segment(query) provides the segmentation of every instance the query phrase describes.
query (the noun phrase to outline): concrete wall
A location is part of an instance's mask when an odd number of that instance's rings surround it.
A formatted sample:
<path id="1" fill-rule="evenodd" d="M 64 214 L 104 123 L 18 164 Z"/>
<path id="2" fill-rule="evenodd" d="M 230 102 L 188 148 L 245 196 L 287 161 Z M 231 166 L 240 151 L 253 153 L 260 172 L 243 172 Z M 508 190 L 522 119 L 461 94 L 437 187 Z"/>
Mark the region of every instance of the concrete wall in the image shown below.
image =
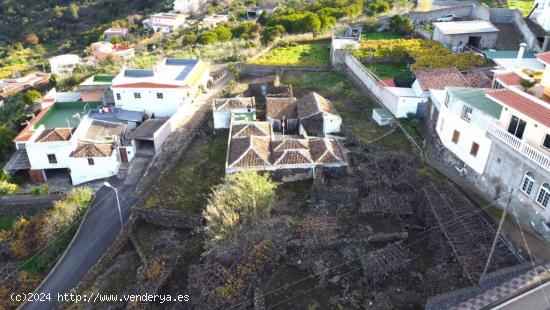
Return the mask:
<path id="1" fill-rule="evenodd" d="M 495 196 L 504 195 L 510 187 L 515 189 L 512 202 L 521 219 L 527 222 L 532 222 L 539 227 L 538 231 L 544 231 L 540 226 L 541 219 L 550 223 L 550 208 L 544 209 L 534 201 L 542 183 L 550 183 L 550 173 L 526 158 L 515 150 L 497 139 L 493 138 L 493 147 L 489 156 L 482 185 L 485 187 L 487 192 Z M 526 172 L 531 172 L 534 176 L 534 184 L 531 193 L 528 195 L 518 190 Z"/>
<path id="2" fill-rule="evenodd" d="M 439 41 L 443 44 L 452 47 L 465 47 L 468 42 L 470 36 L 477 36 L 481 37 L 479 49 L 490 49 L 494 48 L 498 38 L 499 32 L 489 33 L 474 33 L 464 34 L 446 35 L 441 32 L 439 28 L 436 27 L 433 34 L 433 40 Z"/>
<path id="3" fill-rule="evenodd" d="M 186 104 L 185 99 L 191 95 L 189 89 L 171 88 L 160 88 L 156 89 L 138 88 L 113 88 L 116 107 L 132 111 L 144 112 L 150 115 L 154 113 L 156 117 L 168 117 L 174 114 L 181 104 Z M 140 94 L 141 98 L 135 98 L 134 93 Z M 163 98 L 161 99 L 157 98 L 157 94 L 162 94 Z"/>
<path id="4" fill-rule="evenodd" d="M 448 14 L 454 14 L 460 17 L 470 17 L 475 6 L 471 4 L 466 5 L 462 5 L 423 12 L 419 11 L 412 11 L 408 13 L 409 17 L 415 21 L 420 22 L 428 22 L 435 21 L 436 19 Z"/>
<path id="5" fill-rule="evenodd" d="M 297 71 L 310 71 L 314 72 L 319 71 L 328 71 L 331 69 L 328 65 L 324 67 L 319 67 L 297 66 L 267 66 L 248 64 L 240 64 L 239 69 L 240 73 L 245 76 L 250 76 L 255 77 L 262 76 L 273 75 L 279 72 L 296 70 Z"/>
<path id="6" fill-rule="evenodd" d="M 364 86 L 368 88 L 377 99 L 397 118 L 407 117 L 408 113 L 416 113 L 419 98 L 398 96 L 393 93 L 380 83 L 379 80 L 356 59 L 347 53 L 345 60 L 345 64 L 349 71 L 353 73 L 361 82 Z"/>
<path id="7" fill-rule="evenodd" d="M 81 184 L 92 180 L 106 178 L 117 174 L 120 163 L 117 159 L 117 150 L 115 149 L 110 157 L 93 157 L 94 165 L 89 165 L 88 158 L 70 158 L 70 163 L 69 167 L 71 170 L 71 177 L 73 185 Z"/>
<path id="8" fill-rule="evenodd" d="M 461 115 L 464 104 L 459 100 L 451 99 L 448 108 L 445 104 L 441 105 L 436 127 L 436 131 L 441 141 L 444 146 L 478 174 L 482 174 L 484 170 L 491 149 L 492 141 L 486 137 L 487 124 L 495 119 L 476 109 L 473 110 L 470 122 L 463 120 Z M 478 143 L 479 147 L 476 157 L 470 154 L 473 142 Z M 452 142 L 453 134 L 455 130 L 459 132 L 460 136 L 457 143 Z"/>
<path id="9" fill-rule="evenodd" d="M 325 134 L 328 133 L 336 133 L 340 132 L 341 122 L 342 124 L 342 119 L 339 117 L 324 117 L 323 131 Z"/>

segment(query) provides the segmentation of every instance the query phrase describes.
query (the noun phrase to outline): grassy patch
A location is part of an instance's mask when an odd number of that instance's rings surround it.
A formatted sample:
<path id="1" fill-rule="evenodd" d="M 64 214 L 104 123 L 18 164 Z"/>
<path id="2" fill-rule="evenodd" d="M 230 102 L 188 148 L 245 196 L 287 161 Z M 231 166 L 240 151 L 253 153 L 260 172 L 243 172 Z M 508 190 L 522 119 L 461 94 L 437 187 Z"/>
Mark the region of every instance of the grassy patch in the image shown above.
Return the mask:
<path id="1" fill-rule="evenodd" d="M 390 134 L 378 140 L 376 139 L 385 134 L 392 130 L 389 126 L 383 127 L 378 126 L 372 119 L 372 109 L 376 106 L 369 99 L 360 93 L 344 74 L 332 72 L 289 72 L 283 75 L 282 81 L 287 84 L 292 84 L 294 95 L 299 98 L 312 91 L 317 92 L 331 101 L 342 117 L 345 129 L 363 142 L 370 143 L 370 141 L 376 140 L 375 145 L 387 149 L 401 151 L 412 152 L 410 144 L 406 137 L 397 130 Z"/>
<path id="2" fill-rule="evenodd" d="M 513 9 L 517 9 L 521 12 L 523 16 L 527 16 L 530 12 L 533 7 L 535 1 L 531 0 L 508 0 L 507 3 L 508 8 Z"/>
<path id="3" fill-rule="evenodd" d="M 411 72 L 409 69 L 407 64 L 405 63 L 391 62 L 393 63 L 366 64 L 365 63 L 365 67 L 366 67 L 380 78 L 411 78 Z"/>
<path id="4" fill-rule="evenodd" d="M 255 61 L 251 62 L 254 64 L 261 65 L 292 66 L 327 66 L 329 63 L 329 43 L 312 43 L 310 44 L 300 44 L 285 46 L 278 46 L 272 49 Z"/>
<path id="5" fill-rule="evenodd" d="M 9 217 L 4 217 L 0 218 L 0 230 L 11 230 L 12 226 L 16 219 L 16 217 L 14 216 L 7 216 Z"/>
<path id="6" fill-rule="evenodd" d="M 398 39 L 403 37 L 399 35 L 399 34 L 391 32 L 387 32 L 383 31 L 384 32 L 363 32 L 362 35 L 362 39 L 369 40 L 377 40 L 394 39 Z"/>
<path id="7" fill-rule="evenodd" d="M 200 213 L 204 208 L 207 196 L 210 191 L 211 186 L 219 183 L 223 177 L 225 172 L 224 169 L 227 139 L 226 135 L 215 136 L 199 137 L 192 142 L 182 156 L 178 163 L 164 179 L 160 181 L 153 195 L 146 203 L 144 207 L 159 207 L 178 210 L 190 213 Z"/>
<path id="8" fill-rule="evenodd" d="M 423 145 L 424 138 L 420 130 L 414 120 L 415 119 L 401 118 L 403 119 L 399 119 L 399 120 L 407 132 L 419 145 Z"/>
<path id="9" fill-rule="evenodd" d="M 503 213 L 503 210 L 497 207 L 493 206 L 489 207 L 484 209 L 487 214 L 494 220 L 497 222 L 500 221 L 501 218 Z"/>

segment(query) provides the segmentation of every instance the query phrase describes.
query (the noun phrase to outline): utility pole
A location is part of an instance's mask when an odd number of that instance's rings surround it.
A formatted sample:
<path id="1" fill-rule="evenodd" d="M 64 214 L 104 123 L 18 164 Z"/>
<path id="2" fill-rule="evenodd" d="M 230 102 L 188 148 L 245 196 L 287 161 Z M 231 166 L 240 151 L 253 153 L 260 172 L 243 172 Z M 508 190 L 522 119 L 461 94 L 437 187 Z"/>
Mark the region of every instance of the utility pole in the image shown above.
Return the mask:
<path id="1" fill-rule="evenodd" d="M 485 275 L 490 265 L 498 240 L 501 230 L 507 214 L 507 212 L 511 203 L 513 189 L 509 189 L 509 195 L 507 203 L 500 220 L 499 224 L 494 241 L 493 242 L 491 250 L 484 269 L 480 277 L 480 283 L 481 281 Z"/>

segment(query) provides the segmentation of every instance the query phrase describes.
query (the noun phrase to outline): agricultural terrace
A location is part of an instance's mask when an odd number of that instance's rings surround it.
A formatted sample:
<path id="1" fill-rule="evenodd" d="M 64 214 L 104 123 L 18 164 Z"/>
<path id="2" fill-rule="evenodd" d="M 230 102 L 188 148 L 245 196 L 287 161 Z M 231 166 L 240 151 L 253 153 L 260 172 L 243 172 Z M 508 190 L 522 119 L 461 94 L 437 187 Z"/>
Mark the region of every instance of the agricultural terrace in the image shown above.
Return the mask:
<path id="1" fill-rule="evenodd" d="M 409 62 L 414 59 L 414 64 L 411 65 L 411 70 L 430 68 L 445 68 L 454 67 L 460 70 L 467 69 L 473 67 L 482 67 L 488 64 L 486 60 L 482 57 L 470 52 L 453 53 L 450 49 L 435 41 L 419 39 L 385 39 L 381 40 L 362 40 L 360 43 L 360 48 L 354 52 L 354 56 L 364 63 L 368 63 L 370 57 L 390 58 L 399 59 L 403 62 Z"/>
<path id="2" fill-rule="evenodd" d="M 325 42 L 321 43 L 301 43 L 285 42 L 279 44 L 255 61 L 251 61 L 252 64 L 271 66 L 327 66 L 329 63 L 329 54 L 330 44 Z"/>

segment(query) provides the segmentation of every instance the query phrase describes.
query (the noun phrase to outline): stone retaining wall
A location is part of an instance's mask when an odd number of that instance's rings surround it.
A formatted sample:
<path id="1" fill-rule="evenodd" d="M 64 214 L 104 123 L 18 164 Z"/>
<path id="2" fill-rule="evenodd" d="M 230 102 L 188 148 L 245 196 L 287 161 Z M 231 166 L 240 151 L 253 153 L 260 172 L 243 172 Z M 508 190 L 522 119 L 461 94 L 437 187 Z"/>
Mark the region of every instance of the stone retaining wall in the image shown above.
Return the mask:
<path id="1" fill-rule="evenodd" d="M 53 201 L 55 201 L 64 198 L 65 194 L 50 194 L 46 195 L 35 196 L 29 195 L 24 195 L 4 196 L 0 197 L 0 217 L 17 216 L 21 216 L 28 217 L 44 211 L 52 207 Z"/>
<path id="2" fill-rule="evenodd" d="M 268 66 L 249 64 L 241 64 L 237 67 L 242 76 L 249 76 L 253 77 L 260 76 L 272 75 L 277 73 L 281 73 L 285 71 L 300 71 L 319 72 L 328 71 L 332 69 L 328 66 L 319 67 L 307 66 Z"/>
<path id="3" fill-rule="evenodd" d="M 169 228 L 173 228 L 194 229 L 199 228 L 203 226 L 205 221 L 203 217 L 199 215 L 193 214 L 186 214 L 179 211 L 165 209 L 155 208 L 146 209 L 144 208 L 135 208 L 133 212 L 136 217 L 145 222 L 160 226 Z"/>

